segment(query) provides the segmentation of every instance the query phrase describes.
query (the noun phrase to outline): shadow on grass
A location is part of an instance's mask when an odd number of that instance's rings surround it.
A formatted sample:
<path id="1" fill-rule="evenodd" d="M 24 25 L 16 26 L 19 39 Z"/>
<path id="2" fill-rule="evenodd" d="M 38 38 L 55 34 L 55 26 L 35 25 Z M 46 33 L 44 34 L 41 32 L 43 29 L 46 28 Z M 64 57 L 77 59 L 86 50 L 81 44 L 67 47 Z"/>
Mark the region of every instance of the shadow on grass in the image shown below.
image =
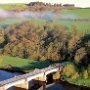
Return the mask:
<path id="1" fill-rule="evenodd" d="M 23 69 L 15 66 L 11 66 L 10 68 L 8 67 L 0 67 L 0 70 L 2 70 L 10 72 L 16 72 L 24 74 L 25 72 L 22 70 Z"/>
<path id="2" fill-rule="evenodd" d="M 47 61 L 36 61 L 34 62 L 28 64 L 28 65 L 21 67 L 24 71 L 29 71 L 35 69 L 35 68 L 40 69 L 47 67 L 48 67 L 48 66 L 53 64 L 53 62 Z"/>

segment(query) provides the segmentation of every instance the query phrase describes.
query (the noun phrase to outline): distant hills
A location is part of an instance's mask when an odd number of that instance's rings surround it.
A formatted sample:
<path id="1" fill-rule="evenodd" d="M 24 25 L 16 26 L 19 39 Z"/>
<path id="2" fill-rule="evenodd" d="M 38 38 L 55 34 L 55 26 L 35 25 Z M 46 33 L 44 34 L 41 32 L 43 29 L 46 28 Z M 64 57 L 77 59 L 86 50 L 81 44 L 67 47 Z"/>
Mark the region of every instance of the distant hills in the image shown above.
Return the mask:
<path id="1" fill-rule="evenodd" d="M 75 5 L 73 4 L 63 4 L 65 5 L 59 4 L 53 4 L 49 3 L 37 2 L 30 2 L 30 3 L 26 5 L 31 6 L 38 6 L 36 5 L 41 6 L 52 6 L 56 7 L 54 6 L 63 7 L 75 7 Z"/>
<path id="2" fill-rule="evenodd" d="M 18 12 L 27 10 L 28 12 L 28 10 L 33 11 L 55 11 L 55 12 L 59 11 L 63 9 L 76 9 L 80 7 L 75 7 L 75 5 L 73 4 L 63 4 L 65 5 L 59 4 L 53 4 L 49 3 L 37 2 L 31 2 L 27 4 L 4 4 L 0 5 L 0 9 L 8 10 L 13 11 L 14 11 Z"/>

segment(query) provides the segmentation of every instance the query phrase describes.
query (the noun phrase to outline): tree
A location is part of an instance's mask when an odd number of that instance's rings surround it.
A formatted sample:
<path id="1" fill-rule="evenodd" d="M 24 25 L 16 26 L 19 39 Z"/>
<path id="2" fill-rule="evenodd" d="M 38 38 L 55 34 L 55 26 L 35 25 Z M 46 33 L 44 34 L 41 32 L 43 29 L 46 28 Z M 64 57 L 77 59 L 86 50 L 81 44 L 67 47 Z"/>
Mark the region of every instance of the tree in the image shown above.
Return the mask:
<path id="1" fill-rule="evenodd" d="M 87 67 L 90 62 L 89 58 L 90 60 L 90 48 L 89 44 L 90 38 L 90 34 L 87 34 L 83 36 L 79 41 L 75 47 L 73 52 L 74 54 L 75 61 L 76 59 L 79 63 L 79 64 L 80 68 L 82 66 Z M 79 62 L 79 61 L 80 61 L 81 62 Z"/>

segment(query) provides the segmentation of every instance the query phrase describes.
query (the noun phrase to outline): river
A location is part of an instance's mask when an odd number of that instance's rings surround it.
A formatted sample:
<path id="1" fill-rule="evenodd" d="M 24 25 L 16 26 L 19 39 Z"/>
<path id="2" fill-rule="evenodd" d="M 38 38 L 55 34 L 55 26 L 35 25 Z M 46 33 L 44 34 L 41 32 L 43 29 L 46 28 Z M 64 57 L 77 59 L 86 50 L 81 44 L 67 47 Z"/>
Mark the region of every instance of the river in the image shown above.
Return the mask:
<path id="1" fill-rule="evenodd" d="M 1 81 L 11 78 L 15 76 L 19 75 L 21 74 L 16 72 L 12 73 L 7 71 L 1 70 L 0 71 L 0 81 Z"/>
<path id="2" fill-rule="evenodd" d="M 12 73 L 7 71 L 1 70 L 0 71 L 0 81 L 1 81 L 11 78 L 15 76 L 16 76 L 21 74 L 16 72 L 12 72 Z M 12 87 L 7 90 L 15 90 L 13 88 L 15 87 Z"/>
<path id="3" fill-rule="evenodd" d="M 53 83 L 49 85 L 47 85 L 47 89 L 45 90 L 80 90 L 80 88 L 74 87 L 69 86 L 60 84 L 58 83 Z"/>

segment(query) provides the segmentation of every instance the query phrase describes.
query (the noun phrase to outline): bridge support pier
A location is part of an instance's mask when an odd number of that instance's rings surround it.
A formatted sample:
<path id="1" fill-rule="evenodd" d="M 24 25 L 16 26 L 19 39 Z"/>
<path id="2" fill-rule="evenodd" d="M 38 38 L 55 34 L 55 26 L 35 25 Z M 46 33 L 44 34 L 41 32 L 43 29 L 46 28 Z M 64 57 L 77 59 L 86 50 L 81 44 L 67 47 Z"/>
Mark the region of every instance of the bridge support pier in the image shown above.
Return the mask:
<path id="1" fill-rule="evenodd" d="M 15 90 L 19 90 L 23 89 L 24 90 L 24 89 L 27 90 L 29 89 L 29 86 L 28 81 L 23 82 L 25 83 L 15 85 Z M 22 89 L 20 89 L 20 88 L 21 88 Z M 0 88 L 0 90 L 1 90 L 1 89 Z"/>
<path id="2" fill-rule="evenodd" d="M 44 82 L 42 83 L 43 89 L 41 90 L 46 90 L 46 81 L 42 81 Z"/>
<path id="3" fill-rule="evenodd" d="M 39 82 L 39 85 L 42 85 L 41 90 L 46 90 L 46 84 L 47 80 L 46 75 L 42 75 L 42 76 L 35 79 L 33 79 Z"/>

